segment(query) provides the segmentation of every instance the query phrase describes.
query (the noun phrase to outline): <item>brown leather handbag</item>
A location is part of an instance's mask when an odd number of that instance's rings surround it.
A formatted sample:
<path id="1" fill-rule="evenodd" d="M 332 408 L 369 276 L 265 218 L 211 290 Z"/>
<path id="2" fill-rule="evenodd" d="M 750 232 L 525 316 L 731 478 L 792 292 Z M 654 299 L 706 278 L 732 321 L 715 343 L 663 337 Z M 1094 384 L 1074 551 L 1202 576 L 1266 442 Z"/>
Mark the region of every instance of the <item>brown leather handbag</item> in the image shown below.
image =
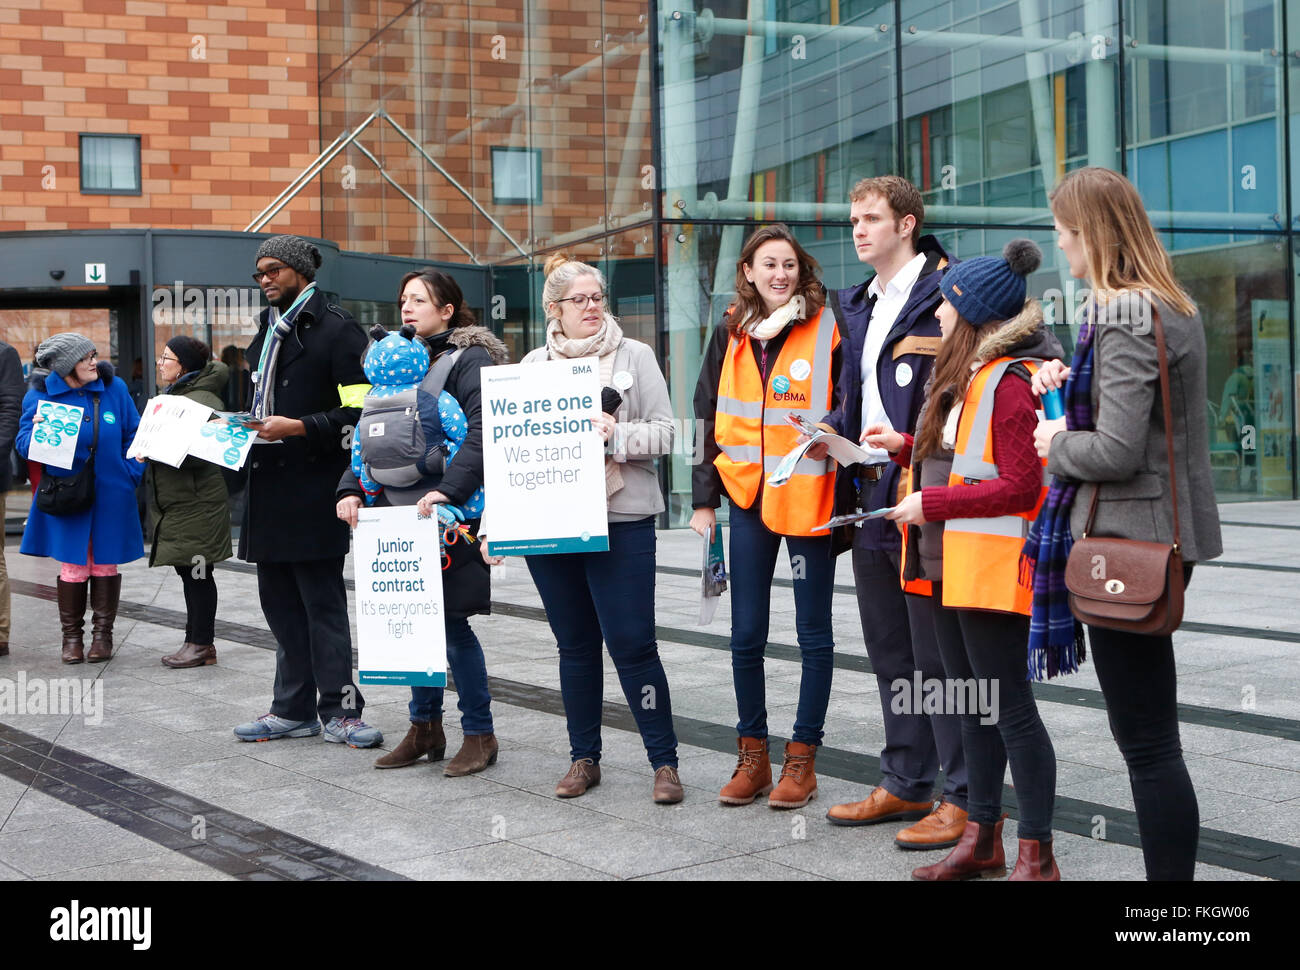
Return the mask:
<path id="1" fill-rule="evenodd" d="M 1069 553 L 1065 576 L 1071 610 L 1077 619 L 1088 625 L 1154 636 L 1172 635 L 1182 621 L 1184 602 L 1184 573 L 1180 542 L 1178 502 L 1172 430 L 1173 426 L 1166 342 L 1160 315 L 1152 306 L 1154 330 L 1157 347 L 1171 497 L 1173 504 L 1173 545 L 1118 538 L 1090 536 L 1102 484 L 1095 488 L 1083 533 Z"/>

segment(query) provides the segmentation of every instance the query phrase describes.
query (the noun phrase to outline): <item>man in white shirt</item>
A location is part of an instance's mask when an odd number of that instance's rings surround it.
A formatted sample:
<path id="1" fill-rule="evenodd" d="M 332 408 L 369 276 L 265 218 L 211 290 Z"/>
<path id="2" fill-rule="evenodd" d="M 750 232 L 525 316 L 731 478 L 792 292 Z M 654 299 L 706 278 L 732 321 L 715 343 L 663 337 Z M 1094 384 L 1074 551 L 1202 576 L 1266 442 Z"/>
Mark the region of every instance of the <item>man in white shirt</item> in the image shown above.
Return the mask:
<path id="1" fill-rule="evenodd" d="M 854 530 L 852 554 L 856 589 L 867 652 L 878 681 L 886 739 L 880 760 L 881 782 L 863 801 L 833 806 L 826 817 L 836 825 L 866 825 L 889 821 L 917 821 L 895 837 L 899 848 L 934 849 L 955 846 L 967 823 L 966 776 L 958 717 L 954 712 L 929 715 L 894 701 L 901 690 L 911 702 L 916 671 L 926 681 L 945 678 L 929 610 L 908 602 L 928 592 L 928 584 L 909 583 L 907 596 L 900 585 L 900 530 L 892 521 L 877 518 Z M 941 300 L 938 284 L 949 259 L 933 236 L 920 236 L 925 210 L 919 191 L 902 177 L 885 176 L 860 180 L 850 192 L 850 218 L 857 257 L 876 271 L 867 282 L 829 293 L 829 302 L 846 336 L 840 391 L 842 405 L 823 422 L 837 433 L 857 441 L 873 425 L 913 434 L 941 336 L 935 312 Z M 883 449 L 871 449 L 869 462 L 841 469 L 842 489 L 855 494 L 857 507 L 867 510 L 896 505 L 902 472 Z M 942 763 L 946 781 L 939 807 L 932 805 L 933 784 Z"/>

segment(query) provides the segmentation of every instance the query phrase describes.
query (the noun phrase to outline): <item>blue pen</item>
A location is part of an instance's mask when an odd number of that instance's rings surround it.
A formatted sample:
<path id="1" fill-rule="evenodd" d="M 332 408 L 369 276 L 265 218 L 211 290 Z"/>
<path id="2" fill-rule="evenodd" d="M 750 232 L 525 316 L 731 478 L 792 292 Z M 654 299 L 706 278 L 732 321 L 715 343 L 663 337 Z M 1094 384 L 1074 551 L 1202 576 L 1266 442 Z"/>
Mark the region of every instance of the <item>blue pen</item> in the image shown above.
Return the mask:
<path id="1" fill-rule="evenodd" d="M 1063 404 L 1061 394 L 1059 389 L 1053 389 L 1041 395 L 1041 399 L 1045 418 L 1049 420 L 1053 420 L 1064 416 Z"/>

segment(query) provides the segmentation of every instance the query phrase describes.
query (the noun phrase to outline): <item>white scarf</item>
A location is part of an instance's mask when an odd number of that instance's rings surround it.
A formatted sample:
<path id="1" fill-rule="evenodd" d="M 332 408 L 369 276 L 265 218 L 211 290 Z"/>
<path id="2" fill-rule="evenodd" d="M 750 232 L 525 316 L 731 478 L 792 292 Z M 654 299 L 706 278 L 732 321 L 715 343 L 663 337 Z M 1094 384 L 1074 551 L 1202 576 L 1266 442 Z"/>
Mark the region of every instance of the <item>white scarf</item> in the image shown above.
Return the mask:
<path id="1" fill-rule="evenodd" d="M 749 325 L 746 329 L 749 336 L 765 341 L 776 336 L 795 319 L 803 319 L 805 314 L 805 304 L 802 295 L 795 295 L 788 301 L 769 316 L 755 323 Z"/>

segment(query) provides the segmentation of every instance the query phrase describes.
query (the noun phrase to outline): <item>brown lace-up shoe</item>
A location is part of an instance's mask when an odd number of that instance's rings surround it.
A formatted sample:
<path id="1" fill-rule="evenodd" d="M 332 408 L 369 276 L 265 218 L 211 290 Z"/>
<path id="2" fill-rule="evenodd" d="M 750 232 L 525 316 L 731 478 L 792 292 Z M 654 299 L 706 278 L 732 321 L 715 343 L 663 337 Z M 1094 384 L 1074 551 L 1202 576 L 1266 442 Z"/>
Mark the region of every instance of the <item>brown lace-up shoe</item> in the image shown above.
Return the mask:
<path id="1" fill-rule="evenodd" d="M 444 775 L 450 777 L 460 777 L 479 772 L 496 763 L 499 747 L 494 733 L 479 735 L 465 735 L 461 749 L 444 768 Z"/>
<path id="2" fill-rule="evenodd" d="M 1005 857 L 1002 841 L 1002 829 L 1005 815 L 994 825 L 990 825 L 968 821 L 958 844 L 942 862 L 913 870 L 913 879 L 921 881 L 952 881 L 979 878 L 994 878 L 1006 875 Z"/>
<path id="3" fill-rule="evenodd" d="M 1019 839 L 1018 858 L 1009 881 L 1060 881 L 1061 877 L 1053 855 L 1053 844 L 1051 840 L 1043 842 L 1036 840 Z"/>
<path id="4" fill-rule="evenodd" d="M 737 766 L 730 781 L 720 792 L 719 799 L 722 804 L 743 805 L 752 803 L 758 795 L 768 794 L 773 788 L 771 767 L 766 739 L 739 737 L 737 743 L 739 753 Z"/>
<path id="5" fill-rule="evenodd" d="M 950 848 L 957 845 L 965 829 L 968 813 L 952 803 L 944 801 L 935 810 L 914 825 L 901 831 L 896 835 L 895 843 L 899 848 L 922 850 L 929 849 Z"/>
<path id="6" fill-rule="evenodd" d="M 683 801 L 684 793 L 676 766 L 663 766 L 655 772 L 653 792 L 653 802 L 660 804 L 675 804 Z"/>
<path id="7" fill-rule="evenodd" d="M 600 769 L 593 759 L 584 758 L 573 762 L 569 770 L 557 785 L 555 789 L 555 796 L 562 798 L 569 798 L 581 796 L 591 787 L 599 786 L 600 780 Z"/>
<path id="8" fill-rule="evenodd" d="M 832 824 L 850 826 L 870 825 L 888 821 L 917 821 L 929 815 L 933 807 L 933 802 L 910 802 L 899 799 L 882 786 L 878 786 L 863 801 L 833 805 L 826 816 Z"/>
<path id="9" fill-rule="evenodd" d="M 816 746 L 790 742 L 785 745 L 784 762 L 781 775 L 776 787 L 769 796 L 768 803 L 772 809 L 788 809 L 804 807 L 816 795 L 817 785 L 814 770 Z"/>
<path id="10" fill-rule="evenodd" d="M 393 750 L 375 761 L 374 767 L 381 769 L 404 767 L 413 764 L 421 758 L 427 755 L 430 762 L 440 761 L 444 757 L 446 745 L 445 736 L 441 722 L 412 722 L 407 734 Z"/>

